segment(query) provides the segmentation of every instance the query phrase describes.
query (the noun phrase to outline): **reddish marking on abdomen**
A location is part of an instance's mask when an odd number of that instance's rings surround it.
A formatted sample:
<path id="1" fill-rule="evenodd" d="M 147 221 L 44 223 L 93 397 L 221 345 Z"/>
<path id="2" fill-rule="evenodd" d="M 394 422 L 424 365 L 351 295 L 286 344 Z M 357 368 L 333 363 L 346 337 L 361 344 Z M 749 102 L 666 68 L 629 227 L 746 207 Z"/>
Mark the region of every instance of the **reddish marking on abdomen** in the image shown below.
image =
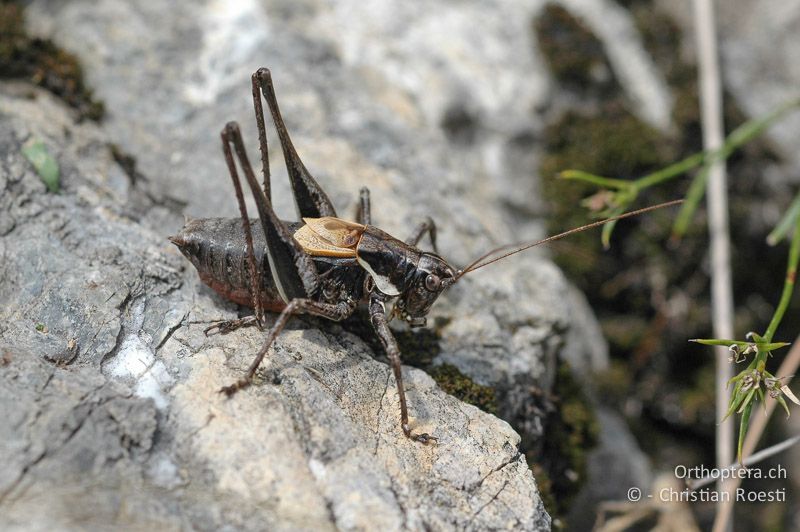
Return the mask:
<path id="1" fill-rule="evenodd" d="M 223 298 L 249 308 L 253 308 L 253 300 L 249 290 L 243 289 L 233 289 L 228 285 L 217 280 L 206 273 L 198 272 L 200 277 L 203 282 Z M 277 301 L 262 291 L 261 298 L 262 307 L 267 311 L 277 313 L 281 312 L 287 305 L 282 301 Z"/>

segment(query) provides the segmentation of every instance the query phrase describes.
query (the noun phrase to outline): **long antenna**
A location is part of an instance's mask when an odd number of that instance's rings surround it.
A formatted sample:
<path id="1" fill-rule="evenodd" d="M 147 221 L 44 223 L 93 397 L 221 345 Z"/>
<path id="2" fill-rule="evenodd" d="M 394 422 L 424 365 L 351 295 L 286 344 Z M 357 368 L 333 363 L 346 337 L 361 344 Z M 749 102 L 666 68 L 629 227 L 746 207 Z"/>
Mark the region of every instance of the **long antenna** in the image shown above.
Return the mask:
<path id="1" fill-rule="evenodd" d="M 567 236 L 622 219 L 635 216 L 658 209 L 676 205 L 682 203 L 684 199 L 679 199 L 647 207 L 598 221 L 551 236 L 544 239 L 533 242 L 508 244 L 489 251 L 458 272 L 455 279 L 456 281 L 468 273 L 528 249 L 536 246 L 558 240 Z M 513 250 L 498 257 L 493 258 L 485 262 L 481 262 L 497 253 L 508 249 Z"/>

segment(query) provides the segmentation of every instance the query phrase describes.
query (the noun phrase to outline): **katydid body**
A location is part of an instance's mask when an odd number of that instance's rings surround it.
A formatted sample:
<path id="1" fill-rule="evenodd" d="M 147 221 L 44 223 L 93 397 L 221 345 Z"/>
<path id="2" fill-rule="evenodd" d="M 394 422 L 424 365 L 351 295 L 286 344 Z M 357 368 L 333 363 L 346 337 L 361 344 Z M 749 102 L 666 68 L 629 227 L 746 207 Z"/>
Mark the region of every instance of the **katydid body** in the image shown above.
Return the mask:
<path id="1" fill-rule="evenodd" d="M 413 326 L 422 325 L 433 301 L 455 276 L 457 271 L 437 255 L 419 250 L 415 246 L 427 231 L 435 239 L 435 229 L 429 220 L 418 226 L 407 243 L 394 238 L 371 225 L 369 191 L 364 187 L 361 192 L 358 224 L 339 219 L 330 200 L 299 159 L 280 114 L 269 70 L 261 68 L 252 77 L 253 98 L 262 159 L 263 189 L 259 186 L 246 154 L 238 124 L 231 122 L 222 131 L 223 151 L 233 183 L 241 215 L 240 219 L 199 219 L 190 221 L 172 240 L 197 269 L 202 280 L 225 298 L 255 307 L 255 318 L 224 323 L 211 328 L 225 332 L 248 321 L 263 325 L 263 310 L 281 312 L 244 378 L 220 390 L 229 396 L 251 384 L 254 375 L 272 343 L 292 314 L 307 313 L 339 321 L 351 315 L 360 301 L 367 301 L 371 321 L 390 360 L 400 396 L 400 427 L 408 438 L 425 443 L 436 440 L 429 435 L 412 433 L 409 424 L 398 346 L 388 326 L 385 302 L 396 297 L 395 312 Z M 267 142 L 261 96 L 266 99 L 280 140 L 297 208 L 304 222 L 291 223 L 280 220 L 272 208 Z M 251 221 L 246 210 L 234 153 L 257 206 L 259 218 Z"/>
<path id="2" fill-rule="evenodd" d="M 644 209 L 575 229 L 541 241 L 524 244 L 500 257 L 492 258 L 493 253 L 511 248 L 506 246 L 488 253 L 459 271 L 434 252 L 423 251 L 416 246 L 424 235 L 428 234 L 435 252 L 435 227 L 430 217 L 414 228 L 406 240 L 400 240 L 372 226 L 369 190 L 361 188 L 357 222 L 339 219 L 329 198 L 305 167 L 295 151 L 279 110 L 269 70 L 262 68 L 252 75 L 252 92 L 260 145 L 263 181 L 260 186 L 248 159 L 238 125 L 234 122 L 227 124 L 221 134 L 225 159 L 232 179 L 240 213 L 237 219 L 197 219 L 190 221 L 172 240 L 197 269 L 201 279 L 223 297 L 255 309 L 255 316 L 217 324 L 206 329 L 227 332 L 245 324 L 264 326 L 264 310 L 280 313 L 244 377 L 220 390 L 229 396 L 250 385 L 257 370 L 272 343 L 293 314 L 306 313 L 338 321 L 350 316 L 361 301 L 367 304 L 371 323 L 387 354 L 394 374 L 400 402 L 400 427 L 407 437 L 424 444 L 437 439 L 426 433 L 414 433 L 410 428 L 399 349 L 388 324 L 391 316 L 397 316 L 413 327 L 423 326 L 431 306 L 443 291 L 467 273 L 528 248 L 569 234 L 651 209 Z M 279 219 L 271 206 L 271 189 L 266 132 L 262 104 L 262 96 L 267 102 L 281 145 L 296 205 L 302 221 L 288 222 Z M 258 220 L 248 217 L 235 158 L 255 201 L 258 211 Z M 387 302 L 395 302 L 387 315 Z"/>

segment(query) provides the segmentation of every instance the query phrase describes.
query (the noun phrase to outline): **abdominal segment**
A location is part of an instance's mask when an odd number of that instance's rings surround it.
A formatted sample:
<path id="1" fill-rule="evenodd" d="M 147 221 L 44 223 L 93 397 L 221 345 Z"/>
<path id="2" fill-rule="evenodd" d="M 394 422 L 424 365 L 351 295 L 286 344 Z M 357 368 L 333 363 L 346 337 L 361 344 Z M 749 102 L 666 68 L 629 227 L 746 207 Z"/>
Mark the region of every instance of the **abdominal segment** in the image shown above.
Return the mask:
<path id="1" fill-rule="evenodd" d="M 251 280 L 247 259 L 247 247 L 240 218 L 211 218 L 190 220 L 171 240 L 196 268 L 202 281 L 224 298 L 244 306 L 253 307 L 253 299 L 250 288 Z M 266 243 L 263 231 L 258 220 L 254 218 L 251 222 L 254 252 L 259 273 L 260 286 L 259 294 L 263 308 L 268 311 L 279 312 L 287 305 L 282 299 L 272 278 L 268 262 Z"/>

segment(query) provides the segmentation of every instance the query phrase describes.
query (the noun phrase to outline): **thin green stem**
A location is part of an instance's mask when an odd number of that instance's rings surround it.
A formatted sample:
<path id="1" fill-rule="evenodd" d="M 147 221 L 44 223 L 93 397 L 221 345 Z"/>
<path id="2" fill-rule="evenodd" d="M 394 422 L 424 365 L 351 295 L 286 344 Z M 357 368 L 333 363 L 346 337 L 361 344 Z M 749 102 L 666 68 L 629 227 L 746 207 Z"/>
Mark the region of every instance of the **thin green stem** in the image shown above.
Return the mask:
<path id="1" fill-rule="evenodd" d="M 781 321 L 790 302 L 793 293 L 796 277 L 798 261 L 800 261 L 800 216 L 796 221 L 791 243 L 785 281 L 780 301 L 771 321 L 764 336 L 766 343 L 771 341 Z"/>
<path id="2" fill-rule="evenodd" d="M 767 240 L 768 244 L 772 246 L 776 245 L 779 241 L 783 239 L 788 232 L 793 226 L 798 216 L 800 216 L 800 193 L 799 191 L 789 208 L 773 231 L 768 235 Z"/>
<path id="3" fill-rule="evenodd" d="M 598 186 L 621 190 L 632 186 L 633 182 L 619 179 L 615 179 L 597 175 L 587 172 L 579 170 L 569 169 L 571 170 L 565 170 L 559 173 L 559 177 L 565 179 L 578 180 L 590 183 Z"/>
<path id="4" fill-rule="evenodd" d="M 708 154 L 704 161 L 704 167 L 695 177 L 690 186 L 686 199 L 676 219 L 673 229 L 673 237 L 680 238 L 685 234 L 701 200 L 705 193 L 705 186 L 711 166 L 718 160 L 727 158 L 742 145 L 759 135 L 776 120 L 783 117 L 787 112 L 800 105 L 800 99 L 794 99 L 778 107 L 764 117 L 747 121 L 735 129 L 727 136 L 723 145 L 717 150 Z"/>
<path id="5" fill-rule="evenodd" d="M 692 181 L 686 196 L 686 200 L 676 217 L 673 227 L 672 235 L 674 239 L 681 238 L 685 235 L 688 228 L 701 200 L 705 196 L 706 184 L 712 165 L 707 163 L 698 173 Z"/>
<path id="6" fill-rule="evenodd" d="M 725 160 L 740 147 L 762 133 L 767 127 L 793 109 L 800 106 L 800 97 L 787 102 L 760 118 L 749 120 L 735 129 L 726 137 L 722 146 L 718 150 L 698 152 L 659 170 L 634 180 L 625 180 L 606 177 L 579 170 L 571 169 L 560 172 L 560 178 L 582 181 L 603 188 L 615 191 L 613 205 L 623 210 L 634 202 L 639 193 L 648 188 L 668 181 L 697 167 L 702 167 L 690 184 L 685 202 L 676 218 L 673 228 L 673 238 L 680 238 L 685 234 L 700 203 L 705 195 L 706 183 L 712 164 L 719 160 Z M 608 247 L 614 224 L 610 224 L 603 228 L 602 237 L 604 246 Z M 783 234 L 779 232 L 780 227 L 771 233 L 770 238 L 780 238 Z M 800 214 L 800 195 L 793 208 Z"/>
<path id="7" fill-rule="evenodd" d="M 694 168 L 702 164 L 706 158 L 706 152 L 698 152 L 682 160 L 672 164 L 660 170 L 642 177 L 632 182 L 638 191 L 668 180 L 674 177 L 681 175 Z"/>

